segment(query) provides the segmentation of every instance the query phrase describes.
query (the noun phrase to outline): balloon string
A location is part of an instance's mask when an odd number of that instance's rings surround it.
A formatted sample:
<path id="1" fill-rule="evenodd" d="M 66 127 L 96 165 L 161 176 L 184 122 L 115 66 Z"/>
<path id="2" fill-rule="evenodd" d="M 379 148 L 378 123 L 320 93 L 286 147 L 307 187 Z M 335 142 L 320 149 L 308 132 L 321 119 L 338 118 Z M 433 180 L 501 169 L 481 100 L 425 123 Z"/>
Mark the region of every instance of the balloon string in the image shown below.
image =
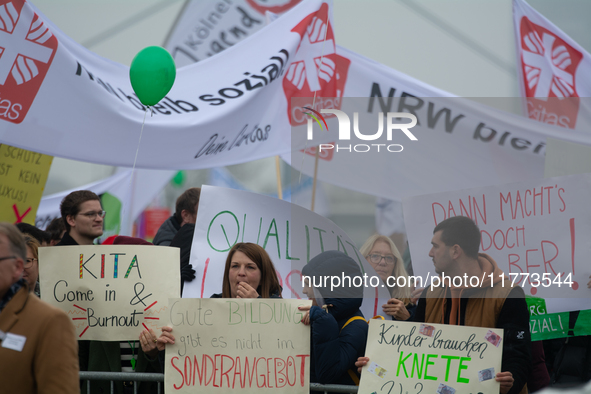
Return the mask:
<path id="1" fill-rule="evenodd" d="M 138 144 L 136 151 L 133 165 L 132 170 L 132 175 L 135 168 L 135 167 L 140 146 L 144 127 L 147 114 L 149 108 L 151 111 L 151 107 L 147 107 L 145 111 L 143 120 L 140 133 Z"/>
<path id="2" fill-rule="evenodd" d="M 131 204 L 133 203 L 132 199 L 133 193 L 133 182 L 136 164 L 144 128 L 146 117 L 149 109 L 153 116 L 153 111 L 151 107 L 147 106 L 145 110 L 142 124 L 139 138 L 134 160 L 130 177 L 129 182 L 129 198 L 128 200 L 130 205 L 128 208 L 130 212 L 126 212 L 126 207 L 127 203 L 123 205 L 122 213 L 122 217 L 125 218 L 128 213 L 129 213 L 128 221 L 131 222 L 132 218 L 131 217 Z M 131 235 L 133 234 L 128 234 Z"/>

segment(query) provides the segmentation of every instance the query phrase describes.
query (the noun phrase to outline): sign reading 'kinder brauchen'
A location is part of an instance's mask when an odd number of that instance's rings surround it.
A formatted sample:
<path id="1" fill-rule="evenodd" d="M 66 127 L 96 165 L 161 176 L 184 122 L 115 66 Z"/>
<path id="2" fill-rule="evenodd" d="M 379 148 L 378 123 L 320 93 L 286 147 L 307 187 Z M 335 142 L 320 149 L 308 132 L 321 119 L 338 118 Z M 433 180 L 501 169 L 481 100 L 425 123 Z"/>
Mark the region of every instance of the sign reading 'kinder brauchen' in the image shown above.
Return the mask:
<path id="1" fill-rule="evenodd" d="M 370 360 L 362 372 L 359 393 L 401 393 L 476 394 L 498 394 L 500 384 L 494 380 L 495 374 L 501 371 L 503 329 L 485 328 L 376 320 L 371 320 L 369 330 L 366 353 Z"/>

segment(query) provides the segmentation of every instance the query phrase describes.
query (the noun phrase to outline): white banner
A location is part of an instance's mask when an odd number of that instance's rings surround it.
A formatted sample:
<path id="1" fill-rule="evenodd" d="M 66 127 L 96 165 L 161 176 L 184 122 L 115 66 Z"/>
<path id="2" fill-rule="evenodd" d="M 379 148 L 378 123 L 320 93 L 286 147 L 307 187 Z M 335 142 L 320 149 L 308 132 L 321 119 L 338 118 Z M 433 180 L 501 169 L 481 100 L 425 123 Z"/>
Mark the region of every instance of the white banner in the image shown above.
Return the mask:
<path id="1" fill-rule="evenodd" d="M 546 138 L 550 136 L 589 145 L 591 141 L 590 134 L 574 131 L 567 134 L 560 128 L 540 123 L 463 98 L 445 97 L 445 93 L 339 47 L 338 54 L 350 60 L 344 96 L 340 105 L 354 124 L 354 112 L 358 114 L 357 125 L 366 138 L 362 140 L 351 133 L 351 140 L 339 140 L 339 126 L 335 118 L 326 118 L 328 131 L 322 130 L 315 122 L 311 122 L 314 140 L 308 141 L 310 146 L 330 141 L 321 152 L 318 167 L 318 179 L 344 187 L 398 201 L 408 196 L 532 179 L 541 179 L 543 175 Z M 417 140 L 413 142 L 398 129 L 387 139 L 387 132 L 372 141 L 381 113 L 413 113 L 419 122 L 410 130 Z M 281 156 L 293 166 L 309 175 L 314 173 L 314 156 L 297 153 Z M 317 102 L 316 111 L 333 108 L 330 102 Z M 292 136 L 306 132 L 294 129 Z M 368 99 L 355 99 L 346 97 L 371 97 Z M 308 117 L 301 112 L 302 119 Z"/>
<path id="2" fill-rule="evenodd" d="M 175 171 L 166 170 L 118 169 L 117 173 L 108 178 L 70 190 L 43 197 L 38 208 L 35 224 L 38 228 L 43 229 L 55 218 L 61 217 L 60 206 L 62 199 L 73 191 L 80 190 L 90 190 L 102 197 L 103 208 L 107 211 L 108 219 L 105 217 L 105 231 L 103 238 L 116 234 L 125 235 L 131 235 L 132 223 L 166 185 L 174 175 Z M 105 194 L 110 195 L 105 198 Z"/>
<path id="3" fill-rule="evenodd" d="M 302 289 L 302 268 L 312 258 L 324 251 L 339 250 L 351 257 L 359 264 L 362 274 L 367 274 L 367 284 L 364 288 L 363 314 L 368 318 L 383 313 L 380 307 L 390 298 L 388 292 L 371 266 L 360 254 L 350 238 L 335 224 L 322 216 L 291 203 L 258 194 L 210 186 L 203 186 L 200 201 L 191 255 L 191 263 L 197 274 L 197 279 L 184 284 L 183 298 L 192 297 L 203 298 L 222 291 L 222 282 L 226 258 L 231 247 L 238 242 L 251 242 L 262 246 L 268 253 L 276 268 L 280 284 L 283 288 L 283 298 L 305 299 Z M 369 277 L 375 277 L 372 287 Z"/>
<path id="4" fill-rule="evenodd" d="M 360 153 L 337 152 L 328 160 L 320 160 L 318 179 L 397 201 L 406 196 L 537 178 L 542 176 L 545 139 L 549 136 L 591 145 L 591 136 L 573 132 L 561 136 L 554 127 L 543 125 L 464 99 L 434 99 L 448 94 L 337 46 L 332 27 L 330 4 L 312 0 L 298 4 L 272 23 L 213 57 L 178 70 L 176 82 L 171 91 L 146 119 L 137 160 L 137 167 L 162 169 L 205 168 L 235 164 L 280 154 L 298 168 L 302 159 L 290 161 L 290 152 L 309 146 L 305 131 L 307 118 L 297 106 L 291 108 L 288 99 L 307 97 L 316 110 L 334 107 L 342 97 L 388 97 L 383 100 L 375 99 L 371 109 L 360 111 L 360 123 L 375 122 L 378 111 L 414 112 L 420 121 L 414 129 L 419 140 L 404 144 L 404 152 Z M 128 76 L 128 67 L 108 61 L 83 48 L 63 34 L 28 3 L 16 0 L 0 4 L 10 17 L 2 41 L 6 48 L 0 56 L 0 142 L 51 155 L 104 164 L 132 167 L 145 113 L 143 107 L 133 93 Z M 335 118 L 329 118 L 331 128 L 314 143 L 337 141 Z M 313 174 L 313 160 L 305 160 L 301 170 Z M 388 96 L 402 99 L 403 106 L 390 107 Z M 289 124 L 299 126 L 291 132 Z M 394 181 L 381 182 L 385 176 Z"/>
<path id="5" fill-rule="evenodd" d="M 455 216 L 466 216 L 472 218 L 480 228 L 482 238 L 479 252 L 489 254 L 511 281 L 522 286 L 526 294 L 547 299 L 548 312 L 552 313 L 572 310 L 588 309 L 591 292 L 587 287 L 591 271 L 587 260 L 591 246 L 591 214 L 588 203 L 588 197 L 591 192 L 591 174 L 551 178 L 535 181 L 500 185 L 413 197 L 404 201 L 404 215 L 415 275 L 420 275 L 430 284 L 428 277 L 436 276 L 431 259 L 428 255 L 435 226 L 447 218 Z M 486 276 L 483 280 L 486 285 L 497 279 Z"/>
<path id="6" fill-rule="evenodd" d="M 220 1 L 187 1 L 176 23 L 168 37 L 165 47 L 172 55 L 178 68 L 206 59 L 227 49 L 255 33 L 267 24 L 267 13 L 280 14 L 290 9 L 302 0 L 224 0 Z"/>
<path id="7" fill-rule="evenodd" d="M 591 97 L 591 55 L 560 29 L 522 0 L 513 0 L 513 7 L 519 81 L 522 95 L 527 114 L 532 119 L 562 127 L 588 130 L 591 117 L 590 99 L 580 99 Z"/>
<path id="8" fill-rule="evenodd" d="M 334 95 L 335 73 L 316 76 L 316 61 L 319 66 L 330 63 L 335 44 L 330 19 L 329 4 L 316 0 L 303 2 L 281 17 L 281 22 L 268 24 L 264 32 L 259 32 L 206 61 L 179 69 L 172 90 L 161 102 L 153 107 L 153 115 L 145 116 L 145 109 L 134 94 L 129 79 L 129 68 L 100 57 L 75 43 L 46 19 L 29 3 L 22 0 L 3 1 L 0 6 L 8 30 L 2 34 L 2 52 L 0 58 L 0 142 L 38 152 L 82 161 L 132 167 L 144 118 L 145 122 L 136 167 L 163 169 L 199 169 L 240 163 L 292 151 L 290 135 L 287 98 L 299 92 Z M 298 73 L 289 75 L 288 70 L 295 61 Z M 311 85 L 301 86 L 308 79 Z"/>

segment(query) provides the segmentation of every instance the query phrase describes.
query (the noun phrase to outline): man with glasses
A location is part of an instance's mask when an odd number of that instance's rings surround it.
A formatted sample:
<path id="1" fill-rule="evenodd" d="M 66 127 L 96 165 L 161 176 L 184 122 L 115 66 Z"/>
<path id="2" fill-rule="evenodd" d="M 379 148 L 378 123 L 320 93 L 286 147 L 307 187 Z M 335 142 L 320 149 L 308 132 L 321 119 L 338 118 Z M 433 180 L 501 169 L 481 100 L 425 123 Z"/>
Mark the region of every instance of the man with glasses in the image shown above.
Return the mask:
<path id="1" fill-rule="evenodd" d="M 26 258 L 26 244 L 23 236 L 15 226 L 7 223 L 0 223 L 0 373 L 1 393 L 78 393 L 80 389 L 79 385 L 77 348 L 75 331 L 70 319 L 64 312 L 42 301 L 29 291 L 27 282 L 22 278 L 24 262 Z"/>
<path id="2" fill-rule="evenodd" d="M 62 201 L 60 207 L 61 214 L 66 228 L 66 231 L 62 239 L 56 246 L 71 245 L 92 245 L 94 240 L 103 234 L 103 220 L 106 213 L 102 208 L 99 196 L 93 192 L 88 190 L 79 190 L 68 194 Z"/>

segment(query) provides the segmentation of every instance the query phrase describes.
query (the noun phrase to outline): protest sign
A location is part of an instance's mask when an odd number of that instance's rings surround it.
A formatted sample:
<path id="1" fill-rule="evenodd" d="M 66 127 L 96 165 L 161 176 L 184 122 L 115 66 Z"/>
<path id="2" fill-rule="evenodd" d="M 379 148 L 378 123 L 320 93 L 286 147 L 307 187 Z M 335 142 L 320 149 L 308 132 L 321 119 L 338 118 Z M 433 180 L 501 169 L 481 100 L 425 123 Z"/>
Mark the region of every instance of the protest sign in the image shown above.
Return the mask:
<path id="1" fill-rule="evenodd" d="M 482 237 L 480 251 L 491 256 L 512 283 L 522 286 L 526 294 L 546 299 L 547 309 L 551 313 L 583 309 L 588 309 L 588 299 L 591 295 L 586 285 L 589 280 L 591 269 L 587 263 L 591 230 L 591 220 L 587 197 L 591 191 L 591 175 L 584 174 L 449 192 L 415 197 L 404 202 L 404 214 L 413 260 L 414 272 L 431 284 L 435 278 L 435 285 L 440 277 L 434 277 L 434 270 L 428 254 L 434 227 L 446 218 L 462 215 L 472 218 L 480 228 Z M 479 283 L 490 284 L 494 277 L 478 278 Z"/>
<path id="2" fill-rule="evenodd" d="M 180 293 L 179 249 L 146 245 L 103 245 L 99 246 L 68 246 L 39 248 L 41 298 L 50 304 L 63 310 L 72 318 L 79 339 L 111 341 L 120 340 L 136 340 L 143 329 L 158 329 L 165 323 L 161 321 L 167 316 L 168 297 L 177 297 Z"/>
<path id="3" fill-rule="evenodd" d="M 359 392 L 385 394 L 392 392 L 454 394 L 480 393 L 485 394 L 498 394 L 500 385 L 494 378 L 496 373 L 501 372 L 503 329 L 416 323 L 376 320 L 371 320 L 369 326 L 366 355 L 371 360 L 362 372 Z"/>
<path id="4" fill-rule="evenodd" d="M 301 321 L 303 313 L 298 310 L 298 306 L 311 305 L 310 301 L 279 299 L 170 299 L 168 313 L 176 343 L 167 345 L 165 365 L 165 391 L 182 393 L 195 392 L 205 393 L 237 391 L 245 393 L 275 392 L 279 390 L 283 393 L 309 393 L 310 331 Z"/>
<path id="5" fill-rule="evenodd" d="M 229 250 L 238 242 L 250 242 L 258 244 L 266 250 L 274 264 L 283 293 L 284 298 L 306 298 L 302 291 L 302 268 L 312 258 L 322 252 L 330 250 L 339 250 L 351 257 L 360 265 L 362 276 L 359 285 L 364 287 L 364 299 L 362 310 L 366 317 L 382 313 L 381 306 L 390 298 L 387 290 L 369 263 L 364 259 L 348 236 L 330 220 L 295 204 L 254 193 L 203 185 L 201 194 L 190 260 L 197 273 L 197 280 L 185 283 L 183 297 L 192 297 L 203 298 L 221 292 L 225 262 Z M 336 276 L 330 280 L 337 288 L 343 278 Z"/>
<path id="6" fill-rule="evenodd" d="M 535 297 L 526 297 L 530 316 L 530 331 L 532 341 L 536 341 L 573 336 L 587 335 L 591 335 L 591 310 L 587 310 L 555 313 L 547 313 L 545 300 Z"/>
<path id="7" fill-rule="evenodd" d="M 5 144 L 0 144 L 0 221 L 6 221 L 14 224 L 23 222 L 35 225 L 35 216 L 47 179 L 53 157 L 30 151 L 13 147 Z"/>

